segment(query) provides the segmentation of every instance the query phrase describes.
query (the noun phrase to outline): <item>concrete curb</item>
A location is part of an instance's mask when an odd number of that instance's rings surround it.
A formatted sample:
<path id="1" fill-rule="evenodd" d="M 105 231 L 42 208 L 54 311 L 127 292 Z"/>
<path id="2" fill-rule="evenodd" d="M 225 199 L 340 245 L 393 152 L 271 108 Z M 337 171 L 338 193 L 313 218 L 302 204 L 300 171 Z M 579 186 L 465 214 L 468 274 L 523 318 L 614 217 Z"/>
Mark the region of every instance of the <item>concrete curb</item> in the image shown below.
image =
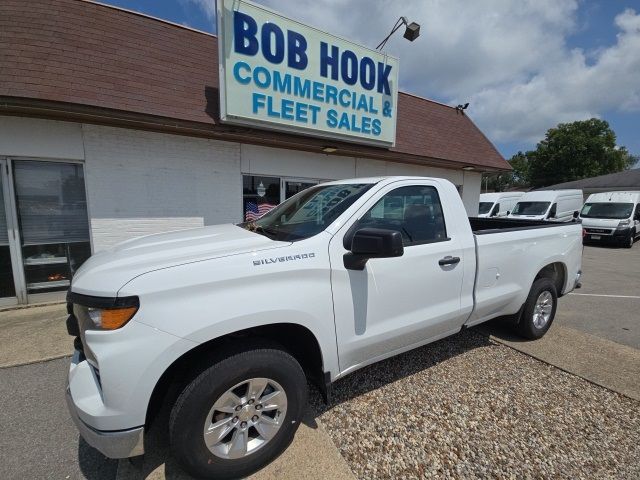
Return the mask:
<path id="1" fill-rule="evenodd" d="M 482 326 L 479 330 L 495 341 L 580 378 L 634 400 L 640 401 L 640 350 L 639 350 L 570 328 L 554 325 L 543 338 L 535 341 L 524 341 L 502 327 L 492 326 Z"/>
<path id="2" fill-rule="evenodd" d="M 14 305 L 2 307 L 0 307 L 0 313 L 10 311 L 19 310 L 23 310 L 41 307 L 45 307 L 65 304 L 66 306 L 66 301 L 60 300 L 61 301 L 44 302 L 42 303 Z"/>
<path id="3" fill-rule="evenodd" d="M 60 354 L 58 355 L 54 355 L 32 360 L 27 361 L 23 362 L 3 364 L 0 364 L 0 369 L 3 369 L 28 365 L 36 364 L 67 357 L 69 358 L 72 356 L 69 354 Z"/>
<path id="4" fill-rule="evenodd" d="M 309 412 L 305 420 L 298 430 L 293 442 L 283 454 L 266 467 L 247 478 L 253 480 L 293 479 L 318 480 L 355 480 L 355 476 L 331 439 L 318 420 Z M 166 479 L 177 480 L 188 480 L 193 478 L 180 469 L 175 463 L 168 452 L 167 446 L 160 444 L 153 447 L 144 457 L 131 461 L 127 459 L 121 459 L 118 463 L 116 480 L 162 480 Z"/>

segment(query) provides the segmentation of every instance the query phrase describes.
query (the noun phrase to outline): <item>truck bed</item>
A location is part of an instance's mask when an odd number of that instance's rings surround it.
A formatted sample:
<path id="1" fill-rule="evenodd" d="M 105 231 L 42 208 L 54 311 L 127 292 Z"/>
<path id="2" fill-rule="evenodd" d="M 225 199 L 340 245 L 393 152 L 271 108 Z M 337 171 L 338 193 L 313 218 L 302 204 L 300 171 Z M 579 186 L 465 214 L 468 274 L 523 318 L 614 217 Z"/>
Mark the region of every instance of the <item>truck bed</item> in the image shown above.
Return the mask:
<path id="1" fill-rule="evenodd" d="M 538 220 L 533 220 L 513 218 L 505 218 L 469 217 L 471 228 L 474 234 L 479 235 L 503 232 L 544 228 L 573 224 L 575 222 L 558 222 Z"/>

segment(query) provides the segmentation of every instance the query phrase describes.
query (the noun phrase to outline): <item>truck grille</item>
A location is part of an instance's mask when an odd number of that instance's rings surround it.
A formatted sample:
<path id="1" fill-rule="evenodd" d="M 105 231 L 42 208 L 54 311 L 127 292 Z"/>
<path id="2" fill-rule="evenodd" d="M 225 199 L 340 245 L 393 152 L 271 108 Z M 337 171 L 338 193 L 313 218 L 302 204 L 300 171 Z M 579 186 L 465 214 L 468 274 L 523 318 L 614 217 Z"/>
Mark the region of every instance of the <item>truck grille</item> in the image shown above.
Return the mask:
<path id="1" fill-rule="evenodd" d="M 611 234 L 611 230 L 610 229 L 592 228 L 586 228 L 586 233 L 591 234 Z"/>

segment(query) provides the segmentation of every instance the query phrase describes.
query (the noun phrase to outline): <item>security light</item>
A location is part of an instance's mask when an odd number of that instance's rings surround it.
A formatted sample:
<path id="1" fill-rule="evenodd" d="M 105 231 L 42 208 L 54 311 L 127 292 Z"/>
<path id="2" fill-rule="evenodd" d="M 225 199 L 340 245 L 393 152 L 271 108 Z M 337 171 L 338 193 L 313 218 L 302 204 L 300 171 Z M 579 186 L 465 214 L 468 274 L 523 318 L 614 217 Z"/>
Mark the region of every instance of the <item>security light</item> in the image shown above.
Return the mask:
<path id="1" fill-rule="evenodd" d="M 332 153 L 336 151 L 337 149 L 336 147 L 326 146 L 322 148 L 322 151 L 326 153 Z"/>
<path id="2" fill-rule="evenodd" d="M 414 41 L 417 37 L 418 39 L 420 29 L 420 25 L 414 22 L 412 22 L 406 26 L 406 29 L 404 34 L 404 38 L 410 41 Z"/>
<path id="3" fill-rule="evenodd" d="M 464 110 L 466 110 L 468 108 L 469 104 L 468 102 L 464 104 L 458 104 L 455 108 L 456 112 L 459 112 L 463 114 L 464 116 Z"/>
<path id="4" fill-rule="evenodd" d="M 403 25 L 405 25 L 405 29 L 404 38 L 410 41 L 414 41 L 419 35 L 420 29 L 420 25 L 414 22 L 408 23 L 406 17 L 400 17 L 396 22 L 390 33 L 384 38 L 376 48 L 378 50 L 382 50 L 391 36 Z"/>

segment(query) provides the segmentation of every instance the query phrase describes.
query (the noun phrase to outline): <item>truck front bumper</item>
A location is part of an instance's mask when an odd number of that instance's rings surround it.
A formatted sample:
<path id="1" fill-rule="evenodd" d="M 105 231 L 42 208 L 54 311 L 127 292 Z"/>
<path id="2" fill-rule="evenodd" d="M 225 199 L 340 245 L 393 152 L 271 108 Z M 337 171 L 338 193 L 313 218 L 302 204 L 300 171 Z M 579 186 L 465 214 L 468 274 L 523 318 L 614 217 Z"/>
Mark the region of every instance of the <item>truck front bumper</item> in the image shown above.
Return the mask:
<path id="1" fill-rule="evenodd" d="M 81 436 L 87 443 L 98 450 L 108 458 L 125 458 L 144 454 L 144 427 L 142 426 L 126 430 L 112 431 L 100 431 L 93 428 L 86 424 L 79 418 L 76 405 L 75 405 L 69 388 L 67 385 L 66 394 L 66 401 L 71 418 L 78 429 Z"/>

